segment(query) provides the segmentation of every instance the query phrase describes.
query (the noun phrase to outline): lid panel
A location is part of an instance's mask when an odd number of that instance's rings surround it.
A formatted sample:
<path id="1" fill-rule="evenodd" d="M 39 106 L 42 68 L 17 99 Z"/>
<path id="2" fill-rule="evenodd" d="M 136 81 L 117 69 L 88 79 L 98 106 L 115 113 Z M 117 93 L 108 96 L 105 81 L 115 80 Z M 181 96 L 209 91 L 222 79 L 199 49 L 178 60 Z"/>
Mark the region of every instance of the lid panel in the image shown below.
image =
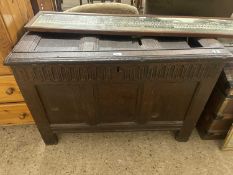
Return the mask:
<path id="1" fill-rule="evenodd" d="M 201 40 L 197 38 L 192 38 L 168 37 L 144 37 L 124 36 L 120 36 L 88 35 L 70 34 L 58 33 L 31 33 L 26 34 L 19 42 L 15 47 L 14 52 L 23 52 L 21 53 L 30 52 L 61 52 L 98 51 L 102 52 L 107 51 L 115 51 L 124 50 L 122 51 L 159 50 L 163 49 L 180 50 L 192 49 L 194 50 L 198 48 L 221 48 L 222 44 L 221 46 L 217 41 L 213 39 L 209 39 Z"/>
<path id="2" fill-rule="evenodd" d="M 36 47 L 34 51 L 37 52 L 45 52 L 62 51 L 78 51 L 81 49 L 79 48 L 80 42 L 80 36 L 74 35 L 61 36 L 57 35 L 54 36 L 50 35 L 45 35 L 43 36 L 42 36 Z"/>

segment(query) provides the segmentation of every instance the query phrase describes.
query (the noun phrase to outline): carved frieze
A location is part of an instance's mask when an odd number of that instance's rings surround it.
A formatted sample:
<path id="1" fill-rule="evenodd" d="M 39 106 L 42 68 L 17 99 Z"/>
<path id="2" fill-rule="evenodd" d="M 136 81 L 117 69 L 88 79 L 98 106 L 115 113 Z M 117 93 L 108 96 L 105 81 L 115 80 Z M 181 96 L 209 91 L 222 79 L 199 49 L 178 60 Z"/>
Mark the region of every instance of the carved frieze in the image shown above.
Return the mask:
<path id="1" fill-rule="evenodd" d="M 20 77 L 24 81 L 50 81 L 54 82 L 59 81 L 75 81 L 108 80 L 124 80 L 128 81 L 141 80 L 199 80 L 209 78 L 215 74 L 218 69 L 219 64 L 199 63 L 192 63 L 194 64 L 186 63 L 159 63 L 157 64 L 135 65 L 130 65 L 125 64 L 119 65 L 81 65 L 37 65 L 20 67 L 15 70 L 15 74 Z"/>

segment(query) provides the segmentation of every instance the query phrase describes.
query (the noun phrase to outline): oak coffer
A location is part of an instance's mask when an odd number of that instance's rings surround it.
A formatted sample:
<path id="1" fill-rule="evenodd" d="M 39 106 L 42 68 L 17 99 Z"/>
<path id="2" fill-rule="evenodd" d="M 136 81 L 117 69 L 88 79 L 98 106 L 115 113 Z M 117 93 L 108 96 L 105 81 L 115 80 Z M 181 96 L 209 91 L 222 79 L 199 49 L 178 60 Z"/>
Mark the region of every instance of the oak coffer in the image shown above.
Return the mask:
<path id="1" fill-rule="evenodd" d="M 175 130 L 177 141 L 187 141 L 201 113 L 226 61 L 232 57 L 231 53 L 224 49 L 222 45 L 213 39 L 143 37 L 99 36 L 95 35 L 87 36 L 75 34 L 27 33 L 17 45 L 5 61 L 5 64 L 11 66 L 17 82 L 42 136 L 46 144 L 53 144 L 57 143 L 56 133 L 63 132 L 125 131 L 138 130 Z"/>

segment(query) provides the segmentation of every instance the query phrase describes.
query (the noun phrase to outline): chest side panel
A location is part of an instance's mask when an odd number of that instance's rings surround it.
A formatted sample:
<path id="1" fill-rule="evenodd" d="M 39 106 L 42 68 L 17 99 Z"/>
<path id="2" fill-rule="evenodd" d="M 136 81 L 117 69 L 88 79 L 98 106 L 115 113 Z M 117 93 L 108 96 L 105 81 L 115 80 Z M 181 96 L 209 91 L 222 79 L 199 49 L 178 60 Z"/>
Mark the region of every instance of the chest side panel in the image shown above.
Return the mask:
<path id="1" fill-rule="evenodd" d="M 50 123 L 55 124 L 83 123 L 88 124 L 113 123 L 126 122 L 136 122 L 141 123 L 163 121 L 181 121 L 185 120 L 186 114 L 196 90 L 202 82 L 209 79 L 216 74 L 216 71 L 219 66 L 218 62 L 212 63 L 181 62 L 171 63 L 163 63 L 133 64 L 125 63 L 107 64 L 59 65 L 43 65 L 22 67 L 15 70 L 16 77 L 20 76 L 22 81 L 26 83 L 33 83 L 46 111 L 47 117 Z"/>

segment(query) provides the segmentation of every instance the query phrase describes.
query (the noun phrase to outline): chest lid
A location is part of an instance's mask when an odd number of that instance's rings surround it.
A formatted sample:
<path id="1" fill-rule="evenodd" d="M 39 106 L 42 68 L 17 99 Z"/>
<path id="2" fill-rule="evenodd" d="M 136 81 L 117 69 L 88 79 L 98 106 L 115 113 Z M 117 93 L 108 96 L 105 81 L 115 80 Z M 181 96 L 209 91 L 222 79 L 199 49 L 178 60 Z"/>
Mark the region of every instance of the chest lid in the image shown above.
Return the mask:
<path id="1" fill-rule="evenodd" d="M 72 61 L 76 62 L 95 61 L 119 61 L 125 60 L 140 61 L 149 60 L 172 59 L 177 58 L 181 59 L 194 58 L 198 59 L 213 58 L 229 58 L 232 56 L 217 40 L 213 39 L 186 38 L 168 37 L 144 37 L 138 38 L 130 36 L 121 36 L 85 35 L 75 34 L 53 33 L 38 33 L 28 32 L 24 36 L 15 47 L 5 62 L 7 64 L 25 63 L 55 62 Z"/>

